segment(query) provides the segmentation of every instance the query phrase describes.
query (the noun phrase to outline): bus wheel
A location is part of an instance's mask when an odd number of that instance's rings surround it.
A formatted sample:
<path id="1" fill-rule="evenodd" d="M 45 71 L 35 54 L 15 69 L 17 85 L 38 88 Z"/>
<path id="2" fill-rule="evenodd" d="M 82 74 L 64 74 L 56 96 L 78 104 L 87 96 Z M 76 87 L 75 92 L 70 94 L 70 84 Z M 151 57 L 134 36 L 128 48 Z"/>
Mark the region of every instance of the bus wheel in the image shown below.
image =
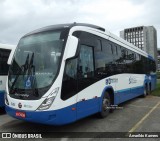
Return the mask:
<path id="1" fill-rule="evenodd" d="M 110 97 L 108 92 L 106 92 L 103 97 L 102 103 L 101 106 L 101 112 L 98 114 L 100 118 L 104 118 L 105 117 L 110 113 L 110 107 L 111 109 L 110 105 L 111 107 L 111 102 Z"/>
<path id="2" fill-rule="evenodd" d="M 143 97 L 146 97 L 148 93 L 148 89 L 147 84 L 145 84 L 144 93 L 143 92 Z"/>

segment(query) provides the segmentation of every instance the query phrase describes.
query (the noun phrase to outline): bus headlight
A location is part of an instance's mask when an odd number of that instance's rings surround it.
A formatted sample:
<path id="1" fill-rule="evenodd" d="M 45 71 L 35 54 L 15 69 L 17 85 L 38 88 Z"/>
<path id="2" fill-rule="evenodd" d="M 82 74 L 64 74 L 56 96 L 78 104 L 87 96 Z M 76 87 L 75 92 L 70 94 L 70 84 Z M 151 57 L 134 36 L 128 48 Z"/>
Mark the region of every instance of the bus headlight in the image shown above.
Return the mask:
<path id="1" fill-rule="evenodd" d="M 53 102 L 58 92 L 59 88 L 59 87 L 55 89 L 54 89 L 52 93 L 46 98 L 38 108 L 37 110 L 45 110 L 49 109 Z"/>
<path id="2" fill-rule="evenodd" d="M 8 98 L 7 99 L 7 94 L 4 95 L 4 100 L 6 105 L 9 105 Z"/>

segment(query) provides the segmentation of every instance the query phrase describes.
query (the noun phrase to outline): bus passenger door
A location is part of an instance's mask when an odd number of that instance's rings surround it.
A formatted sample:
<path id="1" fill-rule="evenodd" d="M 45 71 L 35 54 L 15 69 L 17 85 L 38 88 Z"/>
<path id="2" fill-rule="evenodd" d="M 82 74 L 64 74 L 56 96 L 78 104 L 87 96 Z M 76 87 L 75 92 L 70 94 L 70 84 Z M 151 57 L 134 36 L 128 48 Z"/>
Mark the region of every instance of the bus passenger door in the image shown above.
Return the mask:
<path id="1" fill-rule="evenodd" d="M 95 88 L 94 87 L 92 84 L 95 82 L 94 73 L 94 68 L 93 51 L 93 47 L 91 47 L 87 45 L 81 45 L 80 52 L 78 60 L 77 77 L 78 83 L 78 87 L 77 104 L 77 119 L 79 119 L 86 116 L 96 112 L 98 111 L 98 101 L 96 98 L 92 98 L 95 96 L 94 91 Z"/>

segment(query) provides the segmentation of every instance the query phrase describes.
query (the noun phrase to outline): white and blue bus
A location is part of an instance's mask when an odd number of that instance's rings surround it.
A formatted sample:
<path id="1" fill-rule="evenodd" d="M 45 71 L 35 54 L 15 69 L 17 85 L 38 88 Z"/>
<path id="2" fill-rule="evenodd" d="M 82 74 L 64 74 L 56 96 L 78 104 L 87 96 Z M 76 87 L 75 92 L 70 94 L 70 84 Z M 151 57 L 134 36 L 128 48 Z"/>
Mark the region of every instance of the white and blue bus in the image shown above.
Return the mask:
<path id="1" fill-rule="evenodd" d="M 27 34 L 21 38 L 16 49 L 12 59 L 7 60 L 10 65 L 7 83 L 7 92 L 5 100 L 6 110 L 9 115 L 15 118 L 27 121 L 55 125 L 62 125 L 70 123 L 85 117 L 96 113 L 103 118 L 107 116 L 112 110 L 113 105 L 117 105 L 123 102 L 141 95 L 145 97 L 148 94 L 156 87 L 156 68 L 154 59 L 146 53 L 133 45 L 122 39 L 121 39 L 107 31 L 103 28 L 98 26 L 88 24 L 76 23 L 71 24 L 64 24 L 45 27 Z"/>
<path id="2" fill-rule="evenodd" d="M 7 63 L 11 50 L 15 48 L 15 46 L 11 45 L 4 44 L 0 44 L 0 108 L 4 107 L 5 106 L 4 101 L 4 95 L 6 91 L 6 81 L 8 73 L 8 71 L 9 67 Z"/>

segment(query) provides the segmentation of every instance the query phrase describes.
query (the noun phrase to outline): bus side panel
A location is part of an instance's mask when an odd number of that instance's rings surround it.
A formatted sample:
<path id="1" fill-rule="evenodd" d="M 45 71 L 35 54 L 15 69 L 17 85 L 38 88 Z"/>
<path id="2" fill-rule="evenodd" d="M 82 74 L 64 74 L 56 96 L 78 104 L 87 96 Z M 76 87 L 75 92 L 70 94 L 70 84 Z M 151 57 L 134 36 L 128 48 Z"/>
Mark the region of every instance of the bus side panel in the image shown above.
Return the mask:
<path id="1" fill-rule="evenodd" d="M 133 98 L 136 97 L 137 97 L 143 94 L 144 90 L 144 86 L 142 85 L 140 86 L 136 86 L 138 87 L 131 88 L 131 93 L 132 91 Z"/>
<path id="2" fill-rule="evenodd" d="M 128 89 L 124 89 L 116 92 L 115 97 L 115 103 L 115 104 L 119 104 L 131 99 L 132 99 L 139 96 L 143 94 L 144 88 L 143 86 L 141 86 L 137 87 Z M 120 97 L 119 101 L 118 102 L 118 98 L 116 98 L 116 97 Z"/>
<path id="3" fill-rule="evenodd" d="M 97 83 L 95 83 L 85 89 L 81 91 L 77 94 L 77 120 L 82 118 L 93 114 L 98 112 L 100 108 L 99 109 L 100 103 L 99 104 L 100 98 L 100 96 L 105 85 L 105 80 L 102 80 Z"/>
<path id="4" fill-rule="evenodd" d="M 98 112 L 99 110 L 99 104 L 100 98 L 96 97 L 98 98 L 96 98 L 85 100 L 83 102 L 83 100 L 77 103 L 77 120 L 82 118 L 93 114 Z"/>
<path id="5" fill-rule="evenodd" d="M 115 103 L 115 104 L 119 104 L 126 101 L 139 96 L 143 94 L 144 88 L 143 84 L 144 82 L 144 75 L 127 74 L 119 74 L 118 77 L 118 83 L 116 85 L 115 100 L 114 99 Z"/>
<path id="6" fill-rule="evenodd" d="M 131 87 L 131 92 L 132 98 L 138 97 L 139 96 L 143 94 L 144 90 L 144 84 L 145 78 L 146 78 L 144 74 L 131 74 L 131 76 L 129 82 L 129 83 Z"/>
<path id="7" fill-rule="evenodd" d="M 113 77 L 109 77 L 101 80 L 95 83 L 84 89 L 77 94 L 77 119 L 80 119 L 87 116 L 91 115 L 95 113 L 100 112 L 101 108 L 100 109 L 101 105 L 102 99 L 104 91 L 107 87 L 109 87 L 113 88 L 114 91 L 115 87 L 115 81 L 112 81 L 116 79 L 117 81 L 116 76 L 111 76 Z"/>
<path id="8" fill-rule="evenodd" d="M 119 100 L 114 102 L 116 103 L 114 104 L 119 104 L 123 102 L 128 100 L 129 98 L 130 100 L 130 88 L 126 89 L 124 89 L 117 91 L 116 92 L 116 96 L 115 94 L 116 98 L 118 95 L 119 99 Z"/>
<path id="9" fill-rule="evenodd" d="M 115 103 L 113 104 L 118 104 L 128 100 L 129 98 L 130 100 L 131 95 L 129 82 L 130 74 L 120 74 L 116 75 L 118 79 L 118 82 L 116 83 L 115 98 L 114 97 L 115 101 L 114 99 Z"/>

